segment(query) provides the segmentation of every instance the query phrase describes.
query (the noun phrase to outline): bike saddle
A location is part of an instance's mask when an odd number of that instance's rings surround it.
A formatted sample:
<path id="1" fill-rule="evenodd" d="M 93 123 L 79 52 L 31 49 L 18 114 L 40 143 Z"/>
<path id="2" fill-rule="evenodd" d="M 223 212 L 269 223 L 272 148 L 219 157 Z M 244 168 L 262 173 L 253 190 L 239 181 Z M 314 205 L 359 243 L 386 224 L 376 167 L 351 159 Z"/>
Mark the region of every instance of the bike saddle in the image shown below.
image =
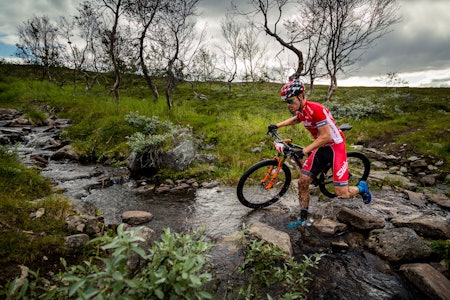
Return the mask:
<path id="1" fill-rule="evenodd" d="M 344 124 L 343 124 L 339 127 L 342 131 L 351 130 L 352 128 L 352 126 L 350 124 L 346 123 Z"/>

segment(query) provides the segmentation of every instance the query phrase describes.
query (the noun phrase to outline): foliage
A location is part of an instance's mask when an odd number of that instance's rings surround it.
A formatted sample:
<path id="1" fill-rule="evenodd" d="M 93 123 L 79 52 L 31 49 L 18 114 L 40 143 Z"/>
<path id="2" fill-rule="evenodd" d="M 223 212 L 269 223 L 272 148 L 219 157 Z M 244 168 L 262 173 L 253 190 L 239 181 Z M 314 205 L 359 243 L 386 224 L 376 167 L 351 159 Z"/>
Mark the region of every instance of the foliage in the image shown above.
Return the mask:
<path id="1" fill-rule="evenodd" d="M 247 299 L 261 299 L 264 295 L 271 300 L 275 296 L 281 299 L 303 299 L 304 294 L 308 291 L 307 284 L 313 279 L 308 277 L 309 269 L 318 265 L 322 255 L 318 254 L 309 257 L 305 256 L 303 262 L 297 262 L 292 258 L 288 258 L 286 254 L 277 246 L 269 243 L 263 240 L 253 239 L 254 240 L 243 239 L 244 256 L 245 256 L 243 263 L 239 267 L 239 271 L 246 279 L 247 283 L 239 291 L 240 297 Z M 270 291 L 278 295 L 269 295 Z"/>
<path id="2" fill-rule="evenodd" d="M 70 298 L 85 299 L 210 299 L 211 295 L 203 290 L 205 283 L 211 279 L 211 275 L 203 269 L 207 264 L 206 252 L 210 249 L 211 244 L 202 241 L 200 231 L 191 235 L 185 234 L 171 233 L 169 229 L 165 229 L 161 237 L 148 252 L 138 243 L 145 241 L 139 235 L 140 227 L 126 232 L 122 223 L 117 230 L 117 236 L 113 237 L 105 236 L 91 240 L 90 243 L 98 244 L 106 257 L 97 256 L 96 260 L 85 261 L 83 265 L 78 265 L 67 267 L 66 272 L 58 276 L 59 285 L 55 288 L 44 293 L 40 298 L 49 299 L 66 299 Z M 17 280 L 8 285 L 10 299 L 21 299 L 27 293 L 34 293 L 45 288 L 33 286 L 29 291 L 17 288 Z M 129 259 L 134 256 L 138 256 L 148 263 L 145 267 L 133 272 L 129 267 Z"/>
<path id="3" fill-rule="evenodd" d="M 446 262 L 448 268 L 449 265 L 450 267 L 450 240 L 444 240 L 446 241 L 440 240 L 436 240 L 431 243 L 431 247 L 434 253 L 436 253 L 438 255 Z"/>
<path id="4" fill-rule="evenodd" d="M 348 119 L 354 121 L 358 121 L 366 117 L 377 114 L 382 115 L 384 114 L 384 110 L 382 105 L 367 98 L 356 98 L 345 104 L 333 101 L 325 101 L 323 104 L 329 109 L 335 119 Z"/>
<path id="5" fill-rule="evenodd" d="M 160 121 L 157 116 L 148 117 L 140 115 L 138 112 L 131 112 L 125 116 L 126 121 L 133 127 L 140 131 L 138 131 L 128 138 L 128 144 L 133 151 L 140 152 L 154 152 L 159 150 L 176 134 L 181 130 L 181 127 L 175 125 L 169 121 Z"/>

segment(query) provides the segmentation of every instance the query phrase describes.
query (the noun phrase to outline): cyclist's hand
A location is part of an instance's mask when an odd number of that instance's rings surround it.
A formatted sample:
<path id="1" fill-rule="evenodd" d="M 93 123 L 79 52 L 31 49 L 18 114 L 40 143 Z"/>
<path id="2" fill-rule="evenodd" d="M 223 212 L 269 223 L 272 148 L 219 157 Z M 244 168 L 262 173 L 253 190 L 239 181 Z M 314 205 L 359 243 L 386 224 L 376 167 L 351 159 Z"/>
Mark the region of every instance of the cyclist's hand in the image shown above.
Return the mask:
<path id="1" fill-rule="evenodd" d="M 272 124 L 268 126 L 268 132 L 267 132 L 268 134 L 274 132 L 278 129 L 277 125 Z"/>
<path id="2" fill-rule="evenodd" d="M 294 156 L 299 159 L 302 159 L 303 158 L 305 154 L 304 155 L 303 150 L 299 150 L 294 152 Z"/>

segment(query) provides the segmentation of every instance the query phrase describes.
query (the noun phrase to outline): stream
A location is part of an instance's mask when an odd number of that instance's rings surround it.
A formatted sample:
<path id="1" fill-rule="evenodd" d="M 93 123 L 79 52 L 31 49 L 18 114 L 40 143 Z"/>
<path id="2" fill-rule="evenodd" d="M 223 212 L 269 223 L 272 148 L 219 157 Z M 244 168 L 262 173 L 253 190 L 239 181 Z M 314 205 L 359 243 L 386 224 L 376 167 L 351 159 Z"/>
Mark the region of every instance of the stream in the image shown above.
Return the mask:
<path id="1" fill-rule="evenodd" d="M 235 187 L 221 185 L 211 188 L 201 188 L 186 192 L 159 194 L 152 192 L 138 193 L 136 188 L 140 184 L 126 176 L 127 170 L 96 165 L 87 166 L 67 161 L 50 161 L 42 170 L 42 175 L 51 179 L 54 185 L 62 190 L 64 194 L 83 203 L 93 205 L 103 217 L 106 225 L 121 223 L 121 215 L 124 211 L 133 210 L 147 211 L 153 213 L 153 219 L 147 224 L 159 236 L 164 228 L 169 227 L 174 232 L 190 232 L 204 229 L 208 240 L 215 243 L 210 256 L 218 277 L 214 286 L 219 295 L 226 295 L 229 281 L 240 261 L 239 252 L 231 248 L 227 238 L 233 233 L 241 229 L 243 225 L 259 221 L 289 234 L 292 242 L 294 257 L 301 260 L 304 254 L 325 253 L 318 267 L 313 272 L 308 299 L 427 299 L 401 276 L 396 270 L 396 266 L 391 266 L 385 261 L 370 253 L 364 247 L 364 238 L 361 233 L 347 232 L 339 236 L 323 236 L 313 226 L 296 230 L 288 230 L 285 225 L 298 215 L 297 195 L 295 191 L 291 191 L 278 202 L 266 209 L 252 210 L 240 204 L 236 196 Z M 36 141 L 55 134 L 53 130 L 38 127 L 30 130 L 27 139 L 16 148 L 25 164 L 32 165 L 31 156 L 38 155 L 48 158 L 53 150 L 39 145 Z M 374 207 L 383 203 L 376 200 L 388 197 L 398 198 L 399 208 L 406 213 L 414 208 L 402 206 L 403 196 L 393 191 L 382 191 L 374 191 Z M 322 205 L 334 206 L 336 199 L 325 203 L 316 196 L 311 196 L 312 213 Z M 343 249 L 337 248 L 330 242 L 340 240 L 347 242 L 351 247 Z M 105 177 L 106 173 L 113 183 L 106 186 L 98 185 Z M 351 200 L 350 206 L 362 206 L 360 198 Z M 378 208 L 381 214 L 385 208 Z"/>

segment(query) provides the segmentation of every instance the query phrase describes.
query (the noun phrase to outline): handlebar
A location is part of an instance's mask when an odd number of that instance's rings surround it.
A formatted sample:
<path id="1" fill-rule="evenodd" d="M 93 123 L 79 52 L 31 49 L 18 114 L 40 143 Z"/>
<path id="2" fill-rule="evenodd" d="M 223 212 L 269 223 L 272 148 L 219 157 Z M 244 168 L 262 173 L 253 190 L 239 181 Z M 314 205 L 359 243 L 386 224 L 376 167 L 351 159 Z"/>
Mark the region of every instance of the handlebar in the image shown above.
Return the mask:
<path id="1" fill-rule="evenodd" d="M 284 146 L 280 149 L 276 148 L 281 153 L 285 154 L 289 154 L 289 153 L 293 155 L 297 158 L 302 158 L 304 155 L 302 151 L 303 147 L 299 145 L 292 143 L 292 139 L 285 139 L 283 138 L 278 134 L 276 129 L 272 129 L 267 132 L 271 137 L 275 137 L 274 143 L 276 147 L 276 145 L 278 143 L 282 144 Z"/>

